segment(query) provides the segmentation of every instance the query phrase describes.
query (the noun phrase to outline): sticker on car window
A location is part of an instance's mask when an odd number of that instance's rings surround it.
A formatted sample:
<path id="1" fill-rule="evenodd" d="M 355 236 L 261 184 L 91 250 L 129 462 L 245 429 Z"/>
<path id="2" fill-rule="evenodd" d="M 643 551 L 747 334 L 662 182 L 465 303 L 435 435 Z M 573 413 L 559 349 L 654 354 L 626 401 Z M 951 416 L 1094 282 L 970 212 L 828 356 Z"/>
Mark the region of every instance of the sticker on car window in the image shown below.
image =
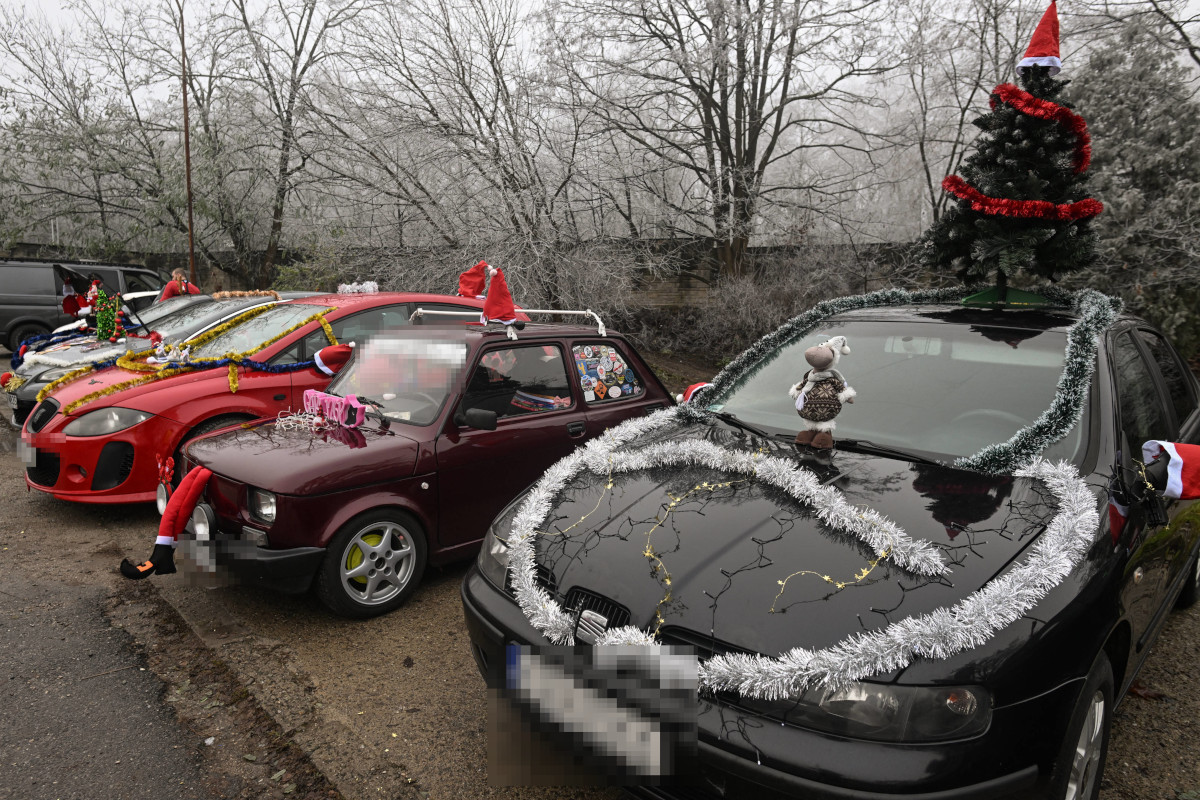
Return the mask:
<path id="1" fill-rule="evenodd" d="M 617 347 L 608 345 L 574 345 L 572 352 L 586 402 L 590 404 L 605 401 L 612 401 L 641 394 L 643 389 L 640 379 Z"/>

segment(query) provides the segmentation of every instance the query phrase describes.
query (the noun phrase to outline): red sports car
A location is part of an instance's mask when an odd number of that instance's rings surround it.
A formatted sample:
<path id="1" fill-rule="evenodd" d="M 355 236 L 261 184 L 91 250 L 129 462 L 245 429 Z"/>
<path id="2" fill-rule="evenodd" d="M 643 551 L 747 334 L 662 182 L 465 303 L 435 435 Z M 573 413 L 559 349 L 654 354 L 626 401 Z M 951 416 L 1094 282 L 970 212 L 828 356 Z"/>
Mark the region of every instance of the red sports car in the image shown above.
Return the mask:
<path id="1" fill-rule="evenodd" d="M 169 368 L 136 360 L 88 374 L 55 388 L 30 414 L 22 430 L 20 450 L 27 467 L 27 485 L 65 500 L 94 503 L 123 503 L 155 500 L 159 477 L 158 459 L 177 454 L 183 442 L 217 429 L 300 406 L 305 389 L 323 389 L 332 379 L 312 365 L 297 369 L 298 364 L 312 361 L 316 351 L 332 343 L 318 312 L 338 343 L 361 342 L 377 331 L 410 324 L 409 316 L 416 307 L 458 311 L 482 309 L 482 301 L 469 298 L 414 293 L 378 293 L 370 294 L 321 295 L 280 303 L 192 348 L 188 359 L 221 359 L 233 353 L 266 365 L 265 370 L 241 366 L 186 370 L 174 375 Z"/>

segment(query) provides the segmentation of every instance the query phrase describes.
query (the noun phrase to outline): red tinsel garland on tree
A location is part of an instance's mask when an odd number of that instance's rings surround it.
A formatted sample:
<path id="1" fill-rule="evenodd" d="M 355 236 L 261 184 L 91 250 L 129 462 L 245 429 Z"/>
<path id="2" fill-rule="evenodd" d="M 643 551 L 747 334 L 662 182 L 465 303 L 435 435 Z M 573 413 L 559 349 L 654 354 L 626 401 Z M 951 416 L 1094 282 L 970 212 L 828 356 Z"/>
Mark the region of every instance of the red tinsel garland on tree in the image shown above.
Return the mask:
<path id="1" fill-rule="evenodd" d="M 1058 122 L 1076 135 L 1076 142 L 1074 158 L 1074 169 L 1077 174 L 1086 171 L 1090 165 L 1091 151 L 1090 137 L 1085 120 L 1067 108 L 1043 99 L 1036 97 L 1012 84 L 1007 83 L 996 86 L 990 99 L 990 103 L 993 110 L 999 100 L 1027 115 L 1044 120 Z"/>
<path id="2" fill-rule="evenodd" d="M 1091 198 L 1068 204 L 1055 204 L 1048 201 L 1022 200 L 989 197 L 980 192 L 956 175 L 945 177 L 941 186 L 948 192 L 963 200 L 970 202 L 972 210 L 989 215 L 999 215 L 1016 218 L 1033 218 L 1062 221 L 1074 221 L 1094 217 L 1103 211 L 1103 204 Z"/>

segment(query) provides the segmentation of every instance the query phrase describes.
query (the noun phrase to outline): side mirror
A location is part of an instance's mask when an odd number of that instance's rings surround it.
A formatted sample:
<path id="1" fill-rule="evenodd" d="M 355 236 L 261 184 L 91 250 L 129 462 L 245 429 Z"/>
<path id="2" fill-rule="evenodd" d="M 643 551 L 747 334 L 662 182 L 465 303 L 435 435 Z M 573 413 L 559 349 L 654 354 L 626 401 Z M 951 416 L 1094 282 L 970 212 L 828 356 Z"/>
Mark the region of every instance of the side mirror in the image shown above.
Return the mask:
<path id="1" fill-rule="evenodd" d="M 476 408 L 470 408 L 464 412 L 460 412 L 455 415 L 455 423 L 460 426 L 466 426 L 477 429 L 492 431 L 496 430 L 498 417 L 495 411 Z"/>

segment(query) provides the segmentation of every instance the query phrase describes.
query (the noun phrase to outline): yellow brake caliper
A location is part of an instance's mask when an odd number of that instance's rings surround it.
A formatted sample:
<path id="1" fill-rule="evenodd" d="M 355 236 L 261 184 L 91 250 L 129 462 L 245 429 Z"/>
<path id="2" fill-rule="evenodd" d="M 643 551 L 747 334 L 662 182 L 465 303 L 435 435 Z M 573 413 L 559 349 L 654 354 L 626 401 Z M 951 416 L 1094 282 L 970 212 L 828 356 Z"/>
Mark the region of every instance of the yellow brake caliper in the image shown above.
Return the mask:
<path id="1" fill-rule="evenodd" d="M 347 571 L 352 570 L 359 566 L 364 561 L 364 554 L 360 547 L 355 546 L 347 555 L 346 566 Z M 366 542 L 373 547 L 377 547 L 381 543 L 383 538 L 382 534 L 370 534 L 361 538 Z M 350 579 L 360 585 L 365 586 L 367 582 L 366 578 L 361 576 Z"/>

